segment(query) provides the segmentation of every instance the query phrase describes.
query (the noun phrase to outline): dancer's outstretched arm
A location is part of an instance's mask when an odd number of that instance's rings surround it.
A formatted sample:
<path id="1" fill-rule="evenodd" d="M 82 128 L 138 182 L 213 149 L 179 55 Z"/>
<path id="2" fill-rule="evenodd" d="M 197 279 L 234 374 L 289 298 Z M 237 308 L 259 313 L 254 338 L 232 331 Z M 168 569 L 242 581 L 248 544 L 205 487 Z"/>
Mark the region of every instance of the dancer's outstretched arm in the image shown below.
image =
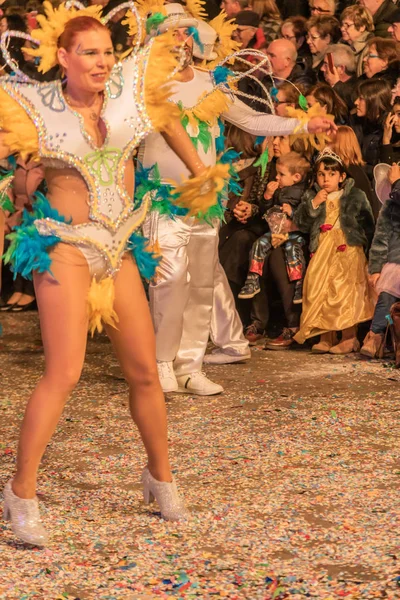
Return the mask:
<path id="1" fill-rule="evenodd" d="M 296 119 L 281 117 L 274 115 L 257 112 L 236 98 L 233 103 L 222 115 L 224 119 L 250 134 L 255 135 L 276 136 L 293 134 L 300 125 L 300 121 Z M 305 126 L 295 133 L 309 133 L 313 134 L 320 133 L 327 133 L 328 135 L 335 132 L 337 128 L 333 121 L 324 117 L 314 117 L 309 120 Z"/>

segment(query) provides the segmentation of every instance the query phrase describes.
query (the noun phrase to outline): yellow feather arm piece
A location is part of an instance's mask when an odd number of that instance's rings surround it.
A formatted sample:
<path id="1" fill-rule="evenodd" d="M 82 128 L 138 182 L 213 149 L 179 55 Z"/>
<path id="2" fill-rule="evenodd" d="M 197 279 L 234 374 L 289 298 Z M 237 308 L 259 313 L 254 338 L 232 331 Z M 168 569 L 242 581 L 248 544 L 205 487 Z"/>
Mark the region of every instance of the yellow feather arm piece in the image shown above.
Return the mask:
<path id="1" fill-rule="evenodd" d="M 164 4 L 164 0 L 137 0 L 135 4 L 140 17 L 145 20 L 149 16 L 156 13 L 160 13 L 166 17 L 166 10 Z M 135 38 L 138 30 L 138 26 L 136 17 L 132 11 L 128 11 L 122 23 L 123 25 L 127 25 L 128 29 L 129 35 Z M 145 41 L 146 33 L 145 28 L 143 27 L 141 44 Z"/>
<path id="2" fill-rule="evenodd" d="M 195 118 L 205 122 L 210 126 L 214 125 L 221 114 L 228 109 L 232 101 L 227 94 L 218 89 L 217 89 L 210 93 L 205 92 L 200 98 L 197 104 L 193 107 L 189 109 L 184 109 L 181 116 L 187 116 L 189 119 L 189 123 L 196 128 L 197 124 Z"/>
<path id="3" fill-rule="evenodd" d="M 297 139 L 301 139 L 304 142 L 306 149 L 310 146 L 314 147 L 317 151 L 322 151 L 331 140 L 326 133 L 313 134 L 307 133 L 299 133 L 303 128 L 312 118 L 321 117 L 334 121 L 334 115 L 326 114 L 318 102 L 316 103 L 306 112 L 299 108 L 287 107 L 286 112 L 286 116 L 298 119 L 300 122 L 298 126 L 292 135 L 290 135 L 290 144 Z"/>
<path id="4" fill-rule="evenodd" d="M 227 20 L 227 14 L 223 9 L 214 19 L 209 22 L 209 25 L 217 32 L 217 39 L 213 49 L 217 54 L 217 58 L 214 60 L 206 63 L 207 69 L 213 69 L 219 62 L 237 51 L 241 49 L 241 44 L 232 39 L 232 33 L 236 30 L 237 26 L 232 20 Z M 234 61 L 234 57 L 227 62 L 231 65 Z"/>
<path id="5" fill-rule="evenodd" d="M 189 209 L 188 217 L 197 215 L 200 213 L 205 213 L 208 209 L 216 204 L 218 200 L 217 194 L 222 191 L 226 185 L 229 177 L 229 165 L 220 163 L 206 168 L 204 172 L 199 176 L 189 179 L 174 189 L 174 194 L 180 194 L 174 202 L 179 206 Z M 172 186 L 177 184 L 171 181 Z"/>
<path id="6" fill-rule="evenodd" d="M 88 304 L 89 330 L 93 337 L 96 330 L 101 333 L 103 329 L 103 323 L 112 327 L 117 328 L 118 316 L 114 309 L 115 292 L 114 279 L 110 277 L 98 281 L 93 277 L 87 298 Z"/>
<path id="7" fill-rule="evenodd" d="M 31 32 L 32 37 L 40 43 L 39 47 L 34 49 L 30 48 L 25 49 L 28 54 L 40 58 L 40 64 L 38 68 L 40 72 L 45 73 L 57 64 L 57 52 L 58 48 L 57 43 L 59 38 L 63 32 L 67 23 L 72 19 L 77 17 L 86 16 L 91 17 L 101 22 L 101 6 L 94 5 L 84 9 L 77 9 L 72 7 L 68 10 L 63 2 L 58 8 L 54 9 L 50 1 L 46 0 L 43 4 L 45 15 L 37 15 L 37 21 L 40 27 Z"/>
<path id="8" fill-rule="evenodd" d="M 38 138 L 38 134 L 35 125 L 23 108 L 19 105 L 17 101 L 10 97 L 5 90 L 0 89 L 0 128 L 3 142 L 9 149 L 11 153 L 19 153 L 24 160 L 30 155 L 37 158 L 39 145 Z"/>
<path id="9" fill-rule="evenodd" d="M 186 7 L 189 12 L 197 19 L 202 20 L 208 20 L 208 15 L 204 7 L 206 3 L 204 0 L 186 0 Z"/>
<path id="10" fill-rule="evenodd" d="M 173 79 L 174 72 L 178 65 L 177 58 L 173 50 L 176 45 L 174 38 L 173 31 L 169 31 L 161 35 L 157 36 L 154 40 L 147 62 L 147 67 L 145 67 L 143 61 L 140 68 L 145 70 L 144 76 L 145 98 L 146 111 L 149 116 L 155 130 L 169 132 L 173 133 L 173 121 L 180 118 L 181 112 L 177 105 L 169 101 L 172 91 Z"/>

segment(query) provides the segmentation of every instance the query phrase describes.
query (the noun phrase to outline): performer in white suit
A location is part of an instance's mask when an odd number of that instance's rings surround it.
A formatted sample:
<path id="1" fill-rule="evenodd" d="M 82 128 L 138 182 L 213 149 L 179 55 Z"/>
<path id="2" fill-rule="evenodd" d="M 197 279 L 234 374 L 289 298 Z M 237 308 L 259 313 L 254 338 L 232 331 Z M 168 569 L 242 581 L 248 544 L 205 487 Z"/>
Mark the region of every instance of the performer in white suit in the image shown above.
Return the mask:
<path id="1" fill-rule="evenodd" d="M 168 210 L 166 195 L 161 192 L 153 203 L 152 212 L 144 224 L 144 234 L 153 241 L 157 240 L 163 257 L 156 282 L 150 284 L 150 305 L 155 328 L 158 370 L 162 387 L 165 392 L 179 392 L 207 395 L 218 394 L 224 390 L 221 386 L 210 381 L 201 371 L 208 340 L 214 300 L 215 319 L 225 319 L 225 326 L 219 329 L 222 346 L 228 348 L 232 337 L 237 341 L 231 352 L 245 358 L 249 356 L 247 344 L 241 337 L 240 324 L 234 309 L 234 302 L 218 259 L 218 224 L 223 212 L 223 202 L 209 211 L 190 218 L 185 217 L 185 211 Z M 177 76 L 171 100 L 182 109 L 182 121 L 205 165 L 216 165 L 217 149 L 222 137 L 219 116 L 254 135 L 289 135 L 302 126 L 297 119 L 282 118 L 254 111 L 231 95 L 227 80 L 224 92 L 218 84 L 224 74 L 221 69 L 205 70 L 193 66 L 192 61 L 194 38 L 197 51 L 210 53 L 210 58 L 215 58 L 208 44 L 203 47 L 198 35 L 199 20 L 193 19 L 179 4 L 169 4 L 164 7 L 168 16 L 159 28 L 161 32 L 174 27 L 178 41 L 184 45 L 187 61 Z M 158 178 L 162 185 L 189 175 L 185 165 L 167 145 L 159 134 L 155 133 L 147 137 L 139 153 L 139 158 L 144 168 L 150 170 L 156 163 L 158 172 L 150 172 L 150 177 Z M 305 132 L 330 131 L 333 122 L 319 117 L 310 120 L 301 130 Z M 209 26 L 200 20 L 200 36 Z M 237 331 L 232 333 L 232 321 Z"/>

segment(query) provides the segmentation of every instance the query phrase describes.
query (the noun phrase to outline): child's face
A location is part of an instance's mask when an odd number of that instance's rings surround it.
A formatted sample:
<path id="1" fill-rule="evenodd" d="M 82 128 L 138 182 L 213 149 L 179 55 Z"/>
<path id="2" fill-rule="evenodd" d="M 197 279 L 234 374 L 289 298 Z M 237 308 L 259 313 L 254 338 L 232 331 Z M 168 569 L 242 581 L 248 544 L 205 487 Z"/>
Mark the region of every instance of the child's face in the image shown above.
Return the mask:
<path id="1" fill-rule="evenodd" d="M 317 176 L 317 182 L 321 189 L 325 190 L 329 193 L 334 192 L 339 190 L 339 187 L 346 177 L 346 175 L 342 174 L 338 171 L 334 171 L 326 168 L 322 162 L 318 167 Z"/>
<path id="2" fill-rule="evenodd" d="M 278 183 L 278 187 L 281 188 L 291 186 L 300 181 L 301 177 L 298 173 L 291 174 L 287 166 L 283 165 L 277 164 L 277 171 L 276 180 Z"/>

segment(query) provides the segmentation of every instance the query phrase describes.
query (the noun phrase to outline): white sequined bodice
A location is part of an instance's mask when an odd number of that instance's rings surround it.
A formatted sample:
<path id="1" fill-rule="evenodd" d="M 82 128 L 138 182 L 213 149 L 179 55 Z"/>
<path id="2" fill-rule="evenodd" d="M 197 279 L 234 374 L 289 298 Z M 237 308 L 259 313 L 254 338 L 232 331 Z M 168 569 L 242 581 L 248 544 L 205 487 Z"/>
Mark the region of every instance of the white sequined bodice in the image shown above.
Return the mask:
<path id="1" fill-rule="evenodd" d="M 89 193 L 90 220 L 99 223 L 111 231 L 116 231 L 133 212 L 133 200 L 126 190 L 124 180 L 125 165 L 140 142 L 152 128 L 143 103 L 144 79 L 139 77 L 138 56 L 134 55 L 129 59 L 115 66 L 107 86 L 101 117 L 106 127 L 106 137 L 102 146 L 97 147 L 91 137 L 86 133 L 82 116 L 76 112 L 65 102 L 60 81 L 40 84 L 22 84 L 10 78 L 0 79 L 0 84 L 26 111 L 38 129 L 39 145 L 39 154 L 45 167 L 71 167 L 77 169 L 84 179 L 88 187 Z"/>

